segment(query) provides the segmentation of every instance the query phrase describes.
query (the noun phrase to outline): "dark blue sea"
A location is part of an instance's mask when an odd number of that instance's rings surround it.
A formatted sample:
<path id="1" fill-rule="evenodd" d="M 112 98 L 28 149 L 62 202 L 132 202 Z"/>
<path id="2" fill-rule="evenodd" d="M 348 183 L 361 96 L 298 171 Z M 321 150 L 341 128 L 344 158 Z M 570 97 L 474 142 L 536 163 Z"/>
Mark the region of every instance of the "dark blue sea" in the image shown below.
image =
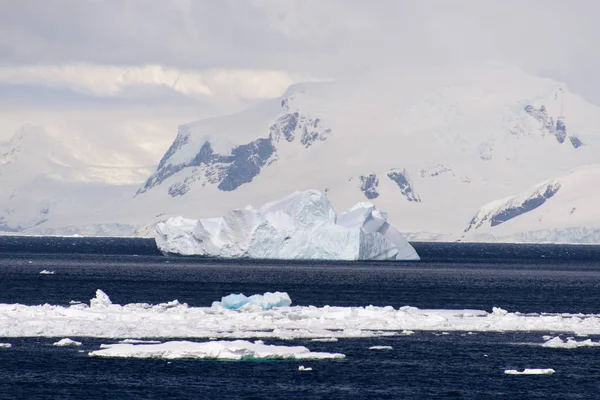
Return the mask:
<path id="1" fill-rule="evenodd" d="M 600 246 L 466 244 L 462 243 L 414 243 L 423 261 L 398 263 L 384 262 L 353 263 L 240 261 L 236 262 L 190 258 L 164 258 L 154 247 L 152 241 L 140 239 L 40 238 L 0 237 L 0 303 L 45 304 L 67 305 L 72 300 L 88 301 L 99 288 L 109 294 L 113 303 L 159 303 L 177 299 L 192 306 L 208 306 L 226 294 L 243 292 L 247 295 L 269 291 L 288 291 L 294 305 L 381 306 L 456 309 L 470 308 L 491 311 L 493 306 L 520 312 L 600 313 Z M 310 350 L 345 353 L 346 359 L 334 361 L 225 362 L 192 360 L 108 359 L 89 357 L 87 353 L 115 340 L 71 337 L 84 343 L 81 348 L 51 346 L 58 338 L 4 338 L 0 329 L 0 342 L 13 344 L 11 349 L 0 349 L 0 399 L 405 399 L 449 398 L 494 399 L 600 399 L 600 348 L 588 347 L 568 350 L 545 348 L 526 344 L 542 343 L 543 332 L 517 333 L 416 332 L 413 336 L 349 339 L 326 343 L 304 340 L 282 341 L 266 339 L 267 344 L 306 345 Z M 504 369 L 554 368 L 554 375 L 505 376 Z M 371 345 L 393 346 L 393 350 L 381 351 L 368 350 Z M 298 372 L 298 365 L 311 364 L 312 372 Z M 39 275 L 42 269 L 55 271 L 55 275 Z"/>

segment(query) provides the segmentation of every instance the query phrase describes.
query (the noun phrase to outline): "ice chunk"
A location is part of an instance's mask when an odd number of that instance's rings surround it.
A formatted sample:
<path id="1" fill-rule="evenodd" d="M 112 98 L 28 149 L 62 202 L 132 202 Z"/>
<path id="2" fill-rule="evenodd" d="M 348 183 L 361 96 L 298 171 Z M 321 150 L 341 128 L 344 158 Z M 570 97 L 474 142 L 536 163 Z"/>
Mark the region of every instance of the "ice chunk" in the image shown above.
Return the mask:
<path id="1" fill-rule="evenodd" d="M 12 346 L 12 344 L 8 343 L 0 343 L 0 349 L 5 348 L 3 349 L 11 348 Z"/>
<path id="2" fill-rule="evenodd" d="M 274 259 L 324 259 L 347 260 L 418 260 L 419 256 L 398 230 L 387 222 L 387 215 L 370 203 L 360 203 L 338 216 L 326 196 L 314 189 L 301 192 L 296 192 L 286 197 L 266 204 L 259 209 L 249 207 L 234 210 L 220 218 L 193 220 L 177 217 L 157 224 L 155 238 L 157 246 L 163 253 L 172 254 L 237 258 L 242 257 Z"/>
<path id="3" fill-rule="evenodd" d="M 39 272 L 41 273 L 38 274 L 47 275 L 52 275 L 56 273 L 54 271 L 50 271 L 45 269 Z"/>
<path id="4" fill-rule="evenodd" d="M 393 350 L 393 347 L 391 346 L 373 346 L 369 347 L 369 350 Z"/>
<path id="5" fill-rule="evenodd" d="M 83 343 L 72 340 L 68 338 L 64 338 L 52 344 L 55 346 L 81 346 L 82 344 Z"/>
<path id="6" fill-rule="evenodd" d="M 522 371 L 514 370 L 515 369 L 505 370 L 504 372 L 505 374 L 514 375 L 543 375 L 554 374 L 555 370 L 550 368 L 546 369 L 530 369 L 526 368 Z"/>
<path id="7" fill-rule="evenodd" d="M 231 360 L 233 361 L 242 360 L 310 359 L 340 359 L 346 356 L 338 353 L 312 352 L 304 346 L 282 346 L 268 345 L 241 340 L 235 341 L 216 341 L 204 342 L 172 341 L 159 344 L 143 344 L 139 345 L 127 344 L 102 345 L 101 349 L 89 353 L 90 356 L 128 358 L 157 358 L 168 359 L 185 358 Z"/>
<path id="8" fill-rule="evenodd" d="M 557 348 L 570 349 L 582 347 L 600 347 L 600 342 L 594 342 L 590 339 L 579 341 L 573 340 L 572 338 L 568 338 L 564 341 L 559 337 L 557 336 L 545 342 L 542 346 L 550 348 Z"/>
<path id="9" fill-rule="evenodd" d="M 305 367 L 301 365 L 301 366 L 298 367 L 298 370 L 301 371 L 312 371 L 312 368 L 310 367 Z"/>
<path id="10" fill-rule="evenodd" d="M 213 307 L 222 307 L 228 309 L 237 310 L 248 305 L 252 305 L 263 310 L 269 310 L 275 307 L 289 307 L 292 302 L 288 294 L 284 292 L 267 292 L 262 295 L 257 294 L 247 297 L 243 294 L 231 294 L 222 298 L 220 302 L 213 302 Z"/>
<path id="11" fill-rule="evenodd" d="M 311 341 L 318 342 L 337 342 L 338 340 L 338 339 L 334 337 L 329 337 L 331 338 L 315 338 L 311 339 Z"/>
<path id="12" fill-rule="evenodd" d="M 113 304 L 112 303 L 108 295 L 101 290 L 99 288 L 96 292 L 96 297 L 90 300 L 90 307 L 93 308 L 104 308 L 109 306 Z"/>

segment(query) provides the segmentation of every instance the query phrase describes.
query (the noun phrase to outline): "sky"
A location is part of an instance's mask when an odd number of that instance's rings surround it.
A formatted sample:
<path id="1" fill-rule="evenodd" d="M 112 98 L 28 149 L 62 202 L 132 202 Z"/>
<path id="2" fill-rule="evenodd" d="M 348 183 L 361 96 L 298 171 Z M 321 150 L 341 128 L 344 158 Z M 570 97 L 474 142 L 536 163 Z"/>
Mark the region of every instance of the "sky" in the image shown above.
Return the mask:
<path id="1" fill-rule="evenodd" d="M 600 52 L 596 51 L 600 28 L 595 19 L 600 13 L 600 2 L 593 0 L 468 0 L 325 0 L 18 0 L 0 0 L 0 140 L 7 139 L 26 125 L 51 127 L 66 143 L 86 141 L 91 144 L 72 149 L 90 163 L 118 165 L 155 165 L 176 135 L 178 125 L 199 119 L 233 113 L 262 100 L 278 96 L 294 82 L 345 79 L 363 70 L 401 71 L 428 66 L 461 65 L 490 60 L 514 64 L 530 73 L 557 79 L 590 101 L 600 105 Z"/>

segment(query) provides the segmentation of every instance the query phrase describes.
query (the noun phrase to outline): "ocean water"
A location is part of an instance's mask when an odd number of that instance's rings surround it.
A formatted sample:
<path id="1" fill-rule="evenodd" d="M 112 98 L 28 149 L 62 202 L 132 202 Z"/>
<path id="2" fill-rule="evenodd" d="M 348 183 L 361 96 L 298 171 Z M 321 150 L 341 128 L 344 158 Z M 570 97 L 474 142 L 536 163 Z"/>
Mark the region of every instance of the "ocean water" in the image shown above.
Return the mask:
<path id="1" fill-rule="evenodd" d="M 192 306 L 206 306 L 230 293 L 252 294 L 278 290 L 288 292 L 295 305 L 368 306 L 410 306 L 441 309 L 481 309 L 489 311 L 494 307 L 523 312 L 600 313 L 600 246 L 445 244 L 415 244 L 424 261 L 401 263 L 301 263 L 252 261 L 238 262 L 162 257 L 148 241 L 110 239 L 0 238 L 0 303 L 67 305 L 72 300 L 88 301 L 99 288 L 109 294 L 113 303 L 158 303 L 177 299 Z M 590 399 L 600 397 L 600 348 L 554 349 L 540 347 L 544 332 L 499 333 L 437 332 L 419 331 L 410 336 L 352 339 L 327 342 L 264 340 L 267 344 L 304 345 L 312 351 L 340 352 L 347 355 L 345 360 L 327 361 L 231 362 L 188 360 L 150 360 L 90 358 L 87 353 L 106 343 L 114 343 L 121 339 L 70 338 L 84 342 L 82 347 L 56 347 L 51 344 L 60 338 L 3 338 L 0 329 L 0 342 L 11 343 L 11 349 L 0 349 L 0 399 L 103 399 L 107 398 L 172 399 L 314 399 L 491 398 Z M 504 375 L 504 369 L 554 368 L 554 375 L 526 376 Z M 393 350 L 369 350 L 369 346 L 392 346 Z M 298 365 L 313 367 L 313 372 L 298 372 Z M 54 271 L 55 275 L 39 275 L 42 269 Z"/>

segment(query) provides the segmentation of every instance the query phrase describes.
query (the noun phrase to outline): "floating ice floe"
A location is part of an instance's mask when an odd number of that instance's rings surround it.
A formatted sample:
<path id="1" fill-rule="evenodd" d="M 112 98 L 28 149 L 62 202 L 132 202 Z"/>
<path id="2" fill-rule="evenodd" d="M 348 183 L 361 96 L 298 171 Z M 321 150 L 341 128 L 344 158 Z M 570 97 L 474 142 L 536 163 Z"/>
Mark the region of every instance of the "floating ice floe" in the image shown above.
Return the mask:
<path id="1" fill-rule="evenodd" d="M 350 209 L 338 215 L 325 195 L 314 189 L 296 193 L 269 203 L 256 210 L 251 207 L 231 211 L 224 217 L 196 220 L 177 217 L 157 224 L 155 239 L 158 248 L 165 254 L 195 255 L 230 258 L 292 259 L 361 260 L 419 260 L 418 254 L 399 231 L 387 222 L 387 214 L 370 203 L 359 203 Z"/>
<path id="2" fill-rule="evenodd" d="M 505 374 L 514 375 L 545 375 L 554 374 L 555 370 L 550 368 L 546 369 L 529 369 L 525 368 L 523 371 L 513 370 L 515 369 L 505 370 L 504 372 Z"/>
<path id="3" fill-rule="evenodd" d="M 316 342 L 337 342 L 338 340 L 338 339 L 334 337 L 329 337 L 331 338 L 315 338 L 311 339 L 311 341 Z"/>
<path id="4" fill-rule="evenodd" d="M 99 290 L 89 304 L 81 303 L 63 306 L 45 304 L 36 306 L 17 304 L 0 304 L 0 337 L 67 337 L 142 338 L 205 338 L 224 339 L 271 338 L 292 339 L 377 337 L 408 334 L 408 331 L 468 332 L 530 331 L 584 334 L 600 334 L 600 314 L 523 314 L 495 308 L 490 312 L 479 310 L 462 310 L 422 309 L 406 306 L 400 308 L 371 306 L 361 307 L 300 306 L 278 307 L 267 310 L 257 307 L 244 310 L 234 310 L 222 307 L 191 307 L 176 300 L 159 304 L 134 303 L 125 305 L 113 304 L 107 294 Z"/>
<path id="5" fill-rule="evenodd" d="M 64 338 L 52 344 L 55 346 L 81 346 L 82 344 L 83 343 L 72 340 L 69 338 Z"/>
<path id="6" fill-rule="evenodd" d="M 289 307 L 292 302 L 288 294 L 284 292 L 267 292 L 263 295 L 257 294 L 247 297 L 243 294 L 231 294 L 222 298 L 220 302 L 216 301 L 212 303 L 212 307 L 221 307 L 234 310 L 243 309 L 256 308 L 264 310 L 269 310 L 275 307 Z"/>
<path id="7" fill-rule="evenodd" d="M 298 370 L 301 371 L 312 371 L 312 368 L 310 367 L 305 367 L 301 365 L 301 366 L 298 367 Z"/>
<path id="8" fill-rule="evenodd" d="M 0 349 L 5 348 L 3 349 L 11 348 L 12 346 L 12 344 L 8 343 L 0 343 Z"/>
<path id="9" fill-rule="evenodd" d="M 300 360 L 311 359 L 315 360 L 330 359 L 343 359 L 345 355 L 338 353 L 314 352 L 303 346 L 284 346 L 268 345 L 241 340 L 234 341 L 214 341 L 206 342 L 172 341 L 159 344 L 119 344 L 101 345 L 101 349 L 89 353 L 89 356 L 123 358 L 150 358 L 173 359 L 184 358 L 230 360 L 234 361 L 295 359 Z"/>
<path id="10" fill-rule="evenodd" d="M 391 346 L 373 346 L 369 347 L 369 350 L 393 350 L 393 347 Z"/>
<path id="11" fill-rule="evenodd" d="M 54 271 L 50 271 L 45 269 L 41 271 L 40 270 L 39 274 L 46 275 L 54 275 L 55 273 Z"/>
<path id="12" fill-rule="evenodd" d="M 564 340 L 557 336 L 549 340 L 542 344 L 542 347 L 553 348 L 572 349 L 582 347 L 600 347 L 600 342 L 593 342 L 590 338 L 582 341 L 577 341 L 571 338 Z"/>

